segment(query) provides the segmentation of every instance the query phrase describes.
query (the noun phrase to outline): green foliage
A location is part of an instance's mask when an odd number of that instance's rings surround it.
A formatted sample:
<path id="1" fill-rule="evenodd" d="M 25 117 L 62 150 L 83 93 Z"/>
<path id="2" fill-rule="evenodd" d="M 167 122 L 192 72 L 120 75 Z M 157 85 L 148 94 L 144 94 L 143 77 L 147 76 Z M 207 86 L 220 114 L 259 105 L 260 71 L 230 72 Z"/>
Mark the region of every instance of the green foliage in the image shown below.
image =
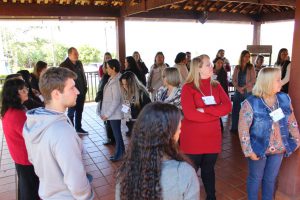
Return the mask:
<path id="1" fill-rule="evenodd" d="M 79 53 L 80 58 L 79 58 L 82 62 L 83 64 L 87 64 L 95 62 L 100 62 L 100 51 L 97 49 L 93 47 L 91 47 L 87 45 L 82 45 L 84 46 L 79 47 L 78 51 Z"/>

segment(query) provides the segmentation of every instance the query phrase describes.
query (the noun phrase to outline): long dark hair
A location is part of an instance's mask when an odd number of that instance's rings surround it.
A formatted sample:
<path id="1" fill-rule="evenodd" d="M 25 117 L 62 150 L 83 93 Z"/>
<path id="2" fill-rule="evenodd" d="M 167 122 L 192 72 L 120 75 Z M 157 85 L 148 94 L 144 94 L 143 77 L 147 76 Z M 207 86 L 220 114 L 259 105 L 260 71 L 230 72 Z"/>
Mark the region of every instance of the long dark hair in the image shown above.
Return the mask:
<path id="1" fill-rule="evenodd" d="M 275 63 L 277 65 L 283 65 L 285 61 L 286 60 L 282 60 L 281 57 L 282 52 L 286 51 L 287 52 L 289 51 L 285 48 L 281 48 L 278 53 L 277 59 Z"/>
<path id="2" fill-rule="evenodd" d="M 117 179 L 118 183 L 120 183 L 120 199 L 125 200 L 140 199 L 155 200 L 162 199 L 162 189 L 160 183 L 163 157 L 179 161 L 184 161 L 185 157 L 178 151 L 177 144 L 173 138 L 175 134 L 181 119 L 181 113 L 177 107 L 173 105 L 157 102 L 151 103 L 146 106 L 139 115 L 134 125 L 132 133 L 132 139 L 129 145 L 128 151 L 124 160 L 120 167 Z"/>
<path id="3" fill-rule="evenodd" d="M 22 104 L 21 99 L 19 94 L 19 90 L 21 90 L 25 87 L 25 83 L 23 80 L 15 78 L 13 78 L 5 81 L 1 95 L 2 104 L 1 111 L 1 116 L 3 117 L 9 108 L 13 108 L 22 110 L 25 108 Z"/>
<path id="4" fill-rule="evenodd" d="M 126 59 L 128 63 L 128 70 L 129 68 L 132 72 L 140 74 L 140 70 L 134 58 L 132 57 L 134 56 L 127 56 Z"/>

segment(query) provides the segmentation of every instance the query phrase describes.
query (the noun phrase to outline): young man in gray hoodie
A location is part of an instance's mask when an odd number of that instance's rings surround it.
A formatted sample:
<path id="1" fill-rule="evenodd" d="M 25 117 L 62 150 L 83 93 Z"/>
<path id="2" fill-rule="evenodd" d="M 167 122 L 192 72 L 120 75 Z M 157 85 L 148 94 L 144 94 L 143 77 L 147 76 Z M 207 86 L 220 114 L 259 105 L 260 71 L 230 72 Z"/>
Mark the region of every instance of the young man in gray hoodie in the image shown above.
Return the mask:
<path id="1" fill-rule="evenodd" d="M 40 90 L 45 100 L 45 108 L 39 108 L 31 110 L 27 112 L 27 120 L 24 126 L 23 133 L 30 162 L 34 165 L 35 171 L 40 180 L 39 193 L 41 199 L 48 200 L 69 200 L 73 199 L 80 200 L 88 200 L 93 199 L 94 195 L 89 182 L 86 176 L 86 172 L 82 160 L 82 147 L 81 140 L 78 136 L 71 122 L 65 113 L 67 108 L 75 105 L 77 96 L 79 92 L 75 86 L 76 73 L 64 68 L 50 68 L 41 76 L 39 84 Z"/>

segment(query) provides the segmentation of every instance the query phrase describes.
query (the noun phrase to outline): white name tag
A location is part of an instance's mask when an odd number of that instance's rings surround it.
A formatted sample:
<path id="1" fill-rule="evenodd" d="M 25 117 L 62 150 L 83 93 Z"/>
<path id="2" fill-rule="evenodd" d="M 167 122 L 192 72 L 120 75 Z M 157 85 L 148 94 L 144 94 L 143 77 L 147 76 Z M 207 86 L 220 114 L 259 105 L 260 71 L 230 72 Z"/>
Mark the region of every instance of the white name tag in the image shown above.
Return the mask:
<path id="1" fill-rule="evenodd" d="M 278 122 L 280 120 L 285 117 L 285 116 L 281 108 L 279 108 L 269 114 L 274 122 Z"/>
<path id="2" fill-rule="evenodd" d="M 128 113 L 128 112 L 130 109 L 130 107 L 124 104 L 122 104 L 122 109 L 120 110 L 124 113 Z"/>
<path id="3" fill-rule="evenodd" d="M 216 103 L 215 98 L 214 100 L 214 96 L 203 96 L 202 99 L 204 101 L 205 105 L 215 105 Z"/>

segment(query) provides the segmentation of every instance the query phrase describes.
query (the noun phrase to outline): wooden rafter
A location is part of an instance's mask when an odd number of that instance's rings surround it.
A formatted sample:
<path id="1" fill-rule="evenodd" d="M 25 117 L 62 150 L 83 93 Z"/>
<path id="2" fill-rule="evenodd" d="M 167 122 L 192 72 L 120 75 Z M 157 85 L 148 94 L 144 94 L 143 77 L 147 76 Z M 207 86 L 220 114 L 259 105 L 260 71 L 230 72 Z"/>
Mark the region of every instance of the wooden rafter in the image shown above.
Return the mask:
<path id="1" fill-rule="evenodd" d="M 230 2 L 243 3 L 258 4 L 271 5 L 284 6 L 288 6 L 295 7 L 296 5 L 296 0 L 221 0 L 224 2 Z M 213 0 L 215 1 L 217 0 Z"/>
<path id="2" fill-rule="evenodd" d="M 167 6 L 169 6 L 175 4 L 181 3 L 187 1 L 185 0 L 157 0 L 147 1 L 143 0 L 140 4 L 142 5 L 140 6 L 139 5 L 133 8 L 133 7 L 126 3 L 124 7 L 123 8 L 122 15 L 128 16 L 142 12 L 147 11 L 148 11 L 160 8 Z M 143 4 L 145 5 L 143 7 L 142 3 Z"/>
<path id="3" fill-rule="evenodd" d="M 243 4 L 240 2 L 238 3 L 233 7 L 226 12 L 237 12 L 235 10 Z"/>

